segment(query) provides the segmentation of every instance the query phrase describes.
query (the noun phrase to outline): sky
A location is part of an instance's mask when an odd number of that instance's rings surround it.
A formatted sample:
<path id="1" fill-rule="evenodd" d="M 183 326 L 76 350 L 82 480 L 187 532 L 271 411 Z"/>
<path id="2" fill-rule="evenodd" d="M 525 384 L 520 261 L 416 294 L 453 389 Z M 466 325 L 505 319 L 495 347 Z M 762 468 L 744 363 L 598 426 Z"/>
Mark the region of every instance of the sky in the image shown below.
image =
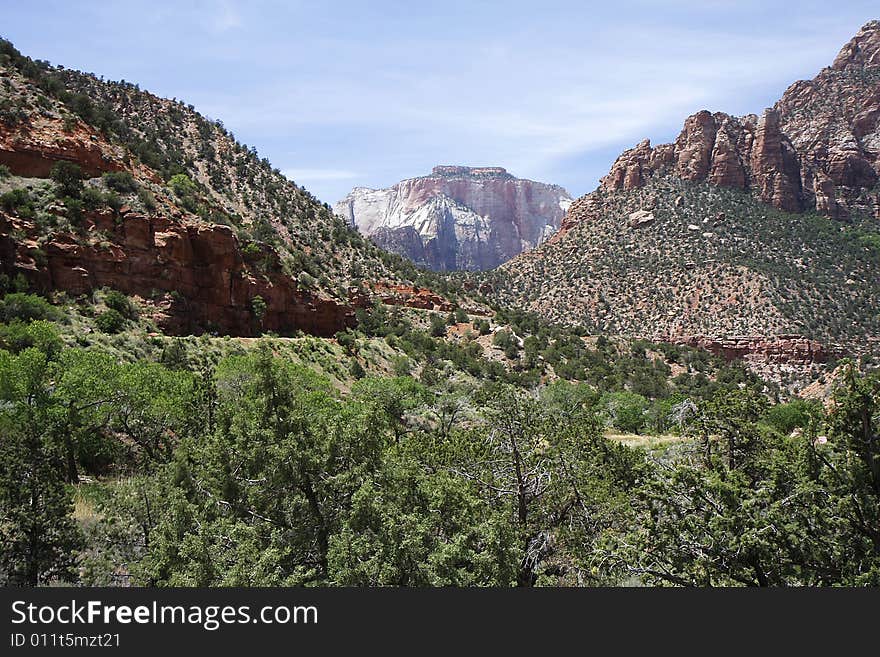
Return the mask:
<path id="1" fill-rule="evenodd" d="M 816 75 L 865 22 L 880 17 L 877 1 L 838 0 L 830 2 L 675 0 L 556 1 L 314 1 L 206 0 L 182 1 L 0 0 L 0 35 L 12 41 L 24 54 L 115 80 L 125 79 L 161 96 L 182 99 L 210 118 L 222 120 L 241 142 L 254 147 L 293 180 L 332 205 L 356 186 L 379 188 L 426 173 L 437 163 L 504 167 L 516 176 L 563 185 L 575 198 L 592 190 L 620 152 L 649 137 L 654 144 L 673 141 L 687 116 L 702 109 L 738 114 L 756 113 L 773 104 L 792 82 Z"/>

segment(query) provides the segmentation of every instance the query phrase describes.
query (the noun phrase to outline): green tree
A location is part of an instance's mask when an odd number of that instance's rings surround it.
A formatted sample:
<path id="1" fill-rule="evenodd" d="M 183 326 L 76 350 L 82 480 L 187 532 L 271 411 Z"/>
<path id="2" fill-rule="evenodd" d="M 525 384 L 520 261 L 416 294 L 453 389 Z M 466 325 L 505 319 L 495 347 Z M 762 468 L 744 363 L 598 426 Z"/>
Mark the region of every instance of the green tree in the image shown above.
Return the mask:
<path id="1" fill-rule="evenodd" d="M 30 347 L 17 356 L 0 350 L 0 480 L 0 576 L 5 584 L 31 587 L 57 580 L 74 581 L 75 553 L 80 544 L 81 536 L 72 518 L 72 502 L 70 494 L 64 484 L 64 462 L 53 435 L 55 409 L 50 392 L 50 365 L 44 353 Z"/>
<path id="2" fill-rule="evenodd" d="M 77 164 L 64 160 L 60 160 L 52 166 L 50 173 L 50 177 L 56 184 L 58 188 L 58 195 L 62 197 L 70 197 L 74 199 L 78 199 L 83 189 L 83 175 L 81 169 Z"/>

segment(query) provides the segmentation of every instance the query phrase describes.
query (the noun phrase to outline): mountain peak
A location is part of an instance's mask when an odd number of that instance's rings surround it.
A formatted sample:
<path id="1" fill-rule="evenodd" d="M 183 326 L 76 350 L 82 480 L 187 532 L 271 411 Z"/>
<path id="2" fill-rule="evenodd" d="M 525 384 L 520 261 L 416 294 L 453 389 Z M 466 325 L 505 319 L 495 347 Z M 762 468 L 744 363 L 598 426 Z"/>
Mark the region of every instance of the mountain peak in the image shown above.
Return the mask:
<path id="1" fill-rule="evenodd" d="M 408 179 L 384 190 L 354 190 L 335 206 L 335 212 L 382 247 L 409 258 L 419 264 L 439 271 L 489 269 L 523 252 L 534 248 L 558 229 L 571 199 L 567 192 L 558 186 L 517 178 L 501 167 L 473 167 L 454 165 L 434 166 L 431 175 Z"/>
<path id="2" fill-rule="evenodd" d="M 872 20 L 864 25 L 859 31 L 840 51 L 833 63 L 832 68 L 839 70 L 855 67 L 867 68 L 872 67 L 880 67 L 880 20 Z"/>

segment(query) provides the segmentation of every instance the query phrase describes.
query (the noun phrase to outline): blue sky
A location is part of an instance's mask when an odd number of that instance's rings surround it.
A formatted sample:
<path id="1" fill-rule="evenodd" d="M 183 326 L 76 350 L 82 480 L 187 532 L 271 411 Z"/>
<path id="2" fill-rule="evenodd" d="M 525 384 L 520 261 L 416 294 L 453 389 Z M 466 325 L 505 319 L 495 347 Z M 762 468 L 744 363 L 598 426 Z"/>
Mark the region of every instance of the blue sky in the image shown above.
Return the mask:
<path id="1" fill-rule="evenodd" d="M 120 2 L 0 0 L 0 32 L 27 55 L 115 79 L 127 79 L 156 94 L 185 100 L 210 117 L 222 120 L 235 135 L 324 201 L 333 203 L 355 186 L 383 187 L 428 172 L 434 164 L 500 165 L 519 176 L 560 184 L 576 197 L 593 189 L 618 153 L 646 137 L 657 143 L 675 139 L 686 116 L 703 108 L 744 115 L 770 106 L 793 80 L 814 76 L 865 21 L 880 17 L 880 6 L 873 2 L 646 1 L 620 0 L 613 2 L 554 1 L 336 2 L 332 0 L 274 2 L 221 0 Z"/>

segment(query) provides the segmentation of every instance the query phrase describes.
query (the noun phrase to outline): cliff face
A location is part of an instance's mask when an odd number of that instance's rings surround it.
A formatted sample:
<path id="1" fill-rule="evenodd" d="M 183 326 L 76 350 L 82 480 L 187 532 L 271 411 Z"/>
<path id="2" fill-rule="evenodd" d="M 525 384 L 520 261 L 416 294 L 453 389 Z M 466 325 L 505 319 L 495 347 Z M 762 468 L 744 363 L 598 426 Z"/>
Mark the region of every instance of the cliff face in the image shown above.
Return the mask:
<path id="1" fill-rule="evenodd" d="M 880 194 L 877 189 L 880 172 L 880 21 L 869 22 L 840 52 L 833 64 L 812 80 L 793 83 L 774 107 L 764 111 L 761 117 L 750 115 L 739 117 L 702 111 L 688 118 L 676 142 L 652 147 L 647 140 L 621 154 L 599 186 L 606 191 L 628 190 L 643 186 L 653 176 L 673 175 L 688 181 L 706 181 L 715 185 L 750 190 L 757 198 L 780 209 L 795 212 L 810 208 L 836 218 L 844 218 L 856 210 L 880 217 Z"/>
<path id="2" fill-rule="evenodd" d="M 232 229 L 222 225 L 188 224 L 164 217 L 149 217 L 129 212 L 117 219 L 111 213 L 93 213 L 81 224 L 82 232 L 54 234 L 48 242 L 38 242 L 39 231 L 32 222 L 0 214 L 0 264 L 7 275 L 23 273 L 38 290 L 62 290 L 76 296 L 104 286 L 144 298 L 156 307 L 155 319 L 163 329 L 172 334 L 189 334 L 210 331 L 239 336 L 253 335 L 265 330 L 287 333 L 297 330 L 328 337 L 354 323 L 353 308 L 299 289 L 295 281 L 277 270 L 277 254 L 270 250 L 262 254 L 260 268 L 246 262 Z M 266 303 L 265 315 L 258 318 L 253 309 L 253 299 L 259 295 Z"/>
<path id="3" fill-rule="evenodd" d="M 439 271 L 466 269 L 471 270 L 490 269 L 541 243 L 559 227 L 571 198 L 561 187 L 516 178 L 499 167 L 474 168 L 455 166 L 437 166 L 431 175 L 402 181 L 389 189 L 377 190 L 356 188 L 334 207 L 336 213 L 384 248 L 408 257 L 417 263 Z"/>

